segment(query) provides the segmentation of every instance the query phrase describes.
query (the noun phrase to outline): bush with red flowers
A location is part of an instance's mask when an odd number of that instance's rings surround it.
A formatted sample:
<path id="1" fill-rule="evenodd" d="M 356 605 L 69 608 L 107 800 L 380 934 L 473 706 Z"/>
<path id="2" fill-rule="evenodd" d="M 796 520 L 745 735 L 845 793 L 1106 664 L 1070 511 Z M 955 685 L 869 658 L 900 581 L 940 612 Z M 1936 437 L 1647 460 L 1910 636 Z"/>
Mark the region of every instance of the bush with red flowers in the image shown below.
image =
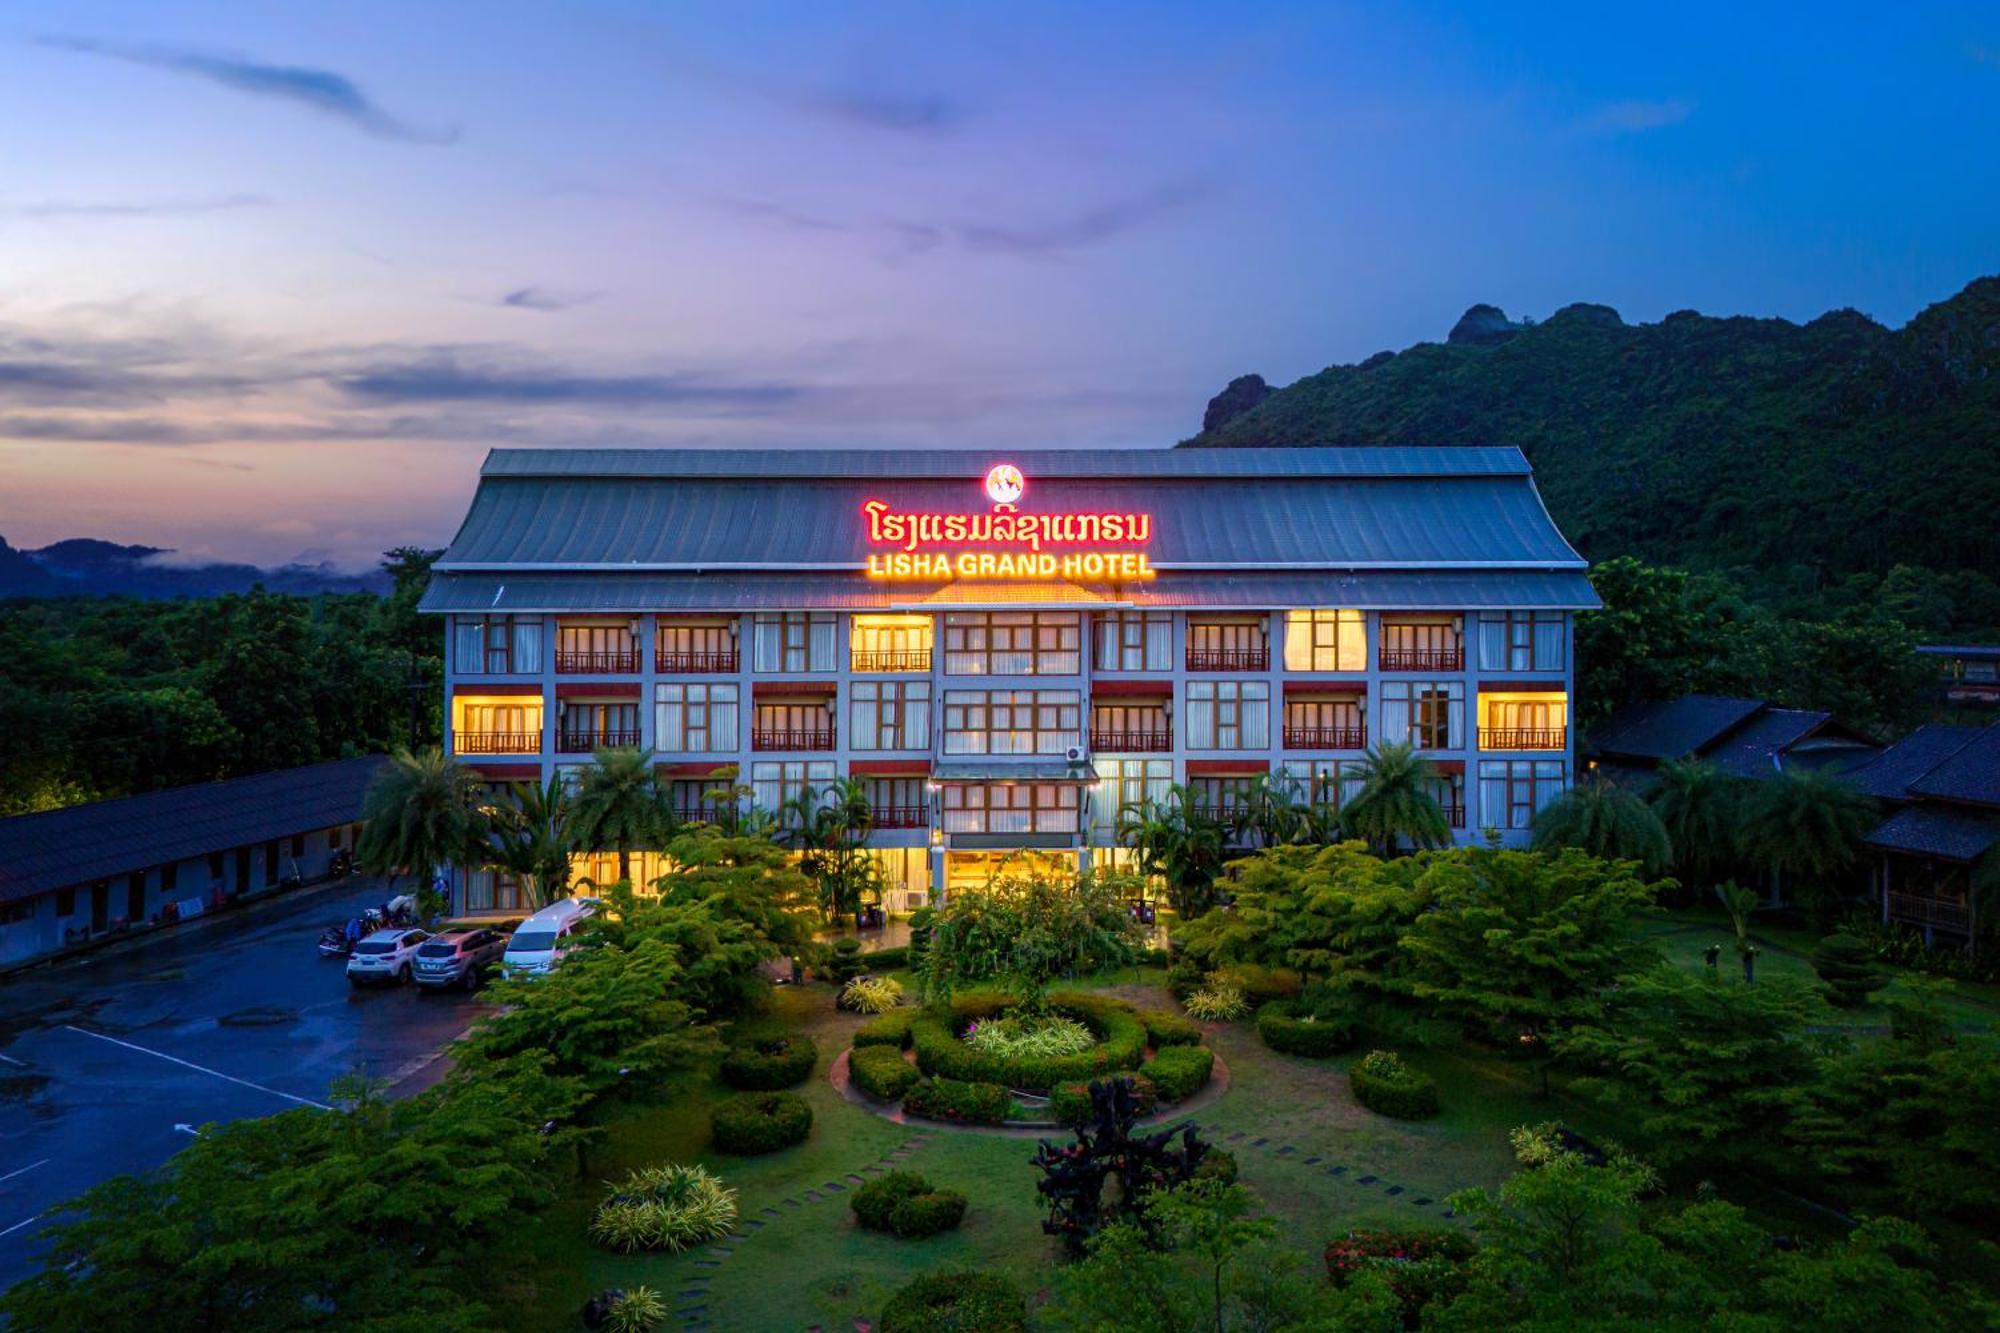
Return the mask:
<path id="1" fill-rule="evenodd" d="M 1327 1245 L 1324 1257 L 1330 1279 L 1343 1287 L 1359 1272 L 1373 1272 L 1382 1276 L 1401 1304 L 1404 1327 L 1418 1328 L 1423 1310 L 1433 1302 L 1449 1303 L 1465 1286 L 1465 1267 L 1475 1248 L 1470 1236 L 1456 1230 L 1423 1230 L 1401 1231 L 1370 1230 L 1351 1232 Z"/>

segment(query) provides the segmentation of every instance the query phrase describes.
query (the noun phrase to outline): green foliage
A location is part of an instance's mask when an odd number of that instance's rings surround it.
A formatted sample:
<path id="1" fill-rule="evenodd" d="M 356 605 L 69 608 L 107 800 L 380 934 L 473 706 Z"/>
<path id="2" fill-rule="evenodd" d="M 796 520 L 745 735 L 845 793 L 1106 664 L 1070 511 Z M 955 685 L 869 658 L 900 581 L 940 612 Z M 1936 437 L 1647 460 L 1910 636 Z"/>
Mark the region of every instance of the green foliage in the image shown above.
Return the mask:
<path id="1" fill-rule="evenodd" d="M 858 1223 L 865 1229 L 888 1232 L 904 1239 L 918 1239 L 957 1228 L 967 1207 L 963 1194 L 938 1190 L 922 1177 L 912 1172 L 892 1171 L 860 1187 L 849 1199 Z"/>
<path id="2" fill-rule="evenodd" d="M 1117 812 L 1117 838 L 1120 844 L 1133 849 L 1143 875 L 1165 880 L 1169 902 L 1180 919 L 1190 920 L 1209 910 L 1216 902 L 1215 882 L 1223 867 L 1228 829 L 1207 811 L 1192 787 L 1170 786 L 1164 798 L 1131 804 Z"/>
<path id="3" fill-rule="evenodd" d="M 933 1004 L 949 998 L 957 987 L 972 981 L 999 980 L 1008 985 L 1030 1012 L 1040 1007 L 1052 982 L 1064 976 L 1079 976 L 1131 963 L 1136 953 L 1139 928 L 1124 905 L 1131 885 L 1122 876 L 1085 874 L 1076 879 L 1003 868 L 984 889 L 956 893 L 934 914 L 930 944 L 925 957 L 925 993 Z"/>
<path id="4" fill-rule="evenodd" d="M 849 1058 L 850 1077 L 855 1085 L 876 1098 L 890 1102 L 899 1101 L 920 1078 L 919 1071 L 904 1058 L 900 1048 L 887 1045 L 857 1046 L 851 1052 Z"/>
<path id="5" fill-rule="evenodd" d="M 1004 1122 L 1012 1108 L 1012 1098 L 1007 1088 L 995 1083 L 966 1081 L 945 1077 L 935 1077 L 910 1089 L 904 1097 L 904 1108 L 907 1113 L 939 1120 L 997 1125 Z"/>
<path id="6" fill-rule="evenodd" d="M 1049 1118 L 1073 1127 L 1087 1124 L 1092 1120 L 1093 1108 L 1089 1090 L 1090 1083 L 1074 1082 L 1059 1085 L 1049 1090 Z M 1150 1079 L 1141 1073 L 1129 1076 L 1137 1114 L 1142 1118 L 1153 1113 L 1158 1104 L 1158 1091 Z"/>
<path id="7" fill-rule="evenodd" d="M 1874 802 L 1832 775 L 1809 769 L 1787 771 L 1754 784 L 1744 806 L 1740 846 L 1751 862 L 1795 879 L 1794 890 L 1807 905 L 1825 907 L 1833 887 L 1828 881 L 1850 867 L 1860 854 L 1861 840 L 1878 820 Z"/>
<path id="8" fill-rule="evenodd" d="M 865 1229 L 885 1232 L 891 1230 L 891 1219 L 897 1206 L 905 1200 L 931 1191 L 932 1187 L 926 1179 L 915 1172 L 894 1169 L 862 1185 L 851 1194 L 849 1202 L 858 1224 Z"/>
<path id="9" fill-rule="evenodd" d="M 1058 992 L 1047 999 L 1051 1012 L 1079 1022 L 1096 1035 L 1096 1043 L 1083 1050 L 1068 1054 L 1012 1053 L 983 1049 L 962 1039 L 960 1033 L 968 1026 L 1003 1012 L 1002 1008 L 973 1004 L 966 1007 L 984 1011 L 968 1021 L 955 1013 L 949 1021 L 929 1012 L 917 1017 L 909 1029 L 919 1065 L 927 1073 L 962 1080 L 986 1082 L 1039 1091 L 1067 1081 L 1082 1081 L 1139 1066 L 1147 1042 L 1144 1025 L 1130 1006 L 1109 998 Z"/>
<path id="10" fill-rule="evenodd" d="M 1234 864 L 1235 907 L 1182 925 L 1175 938 L 1191 959 L 1215 965 L 1244 962 L 1290 967 L 1323 976 L 1337 975 L 1379 988 L 1398 950 L 1401 937 L 1426 901 L 1415 882 L 1423 862 L 1420 857 L 1387 862 L 1368 853 L 1360 842 L 1351 842 L 1327 847 L 1282 847 L 1265 849 Z"/>
<path id="11" fill-rule="evenodd" d="M 1170 1046 L 1199 1044 L 1202 1038 L 1201 1029 L 1183 1015 L 1163 1010 L 1143 1010 L 1138 1015 L 1146 1029 L 1149 1044 L 1157 1049 Z"/>
<path id="12" fill-rule="evenodd" d="M 733 1088 L 754 1091 L 777 1090 L 796 1086 L 810 1077 L 817 1059 L 816 1045 L 809 1035 L 795 1032 L 780 1036 L 759 1037 L 731 1047 L 725 1055 L 719 1070 L 723 1082 Z"/>
<path id="13" fill-rule="evenodd" d="M 1053 1014 L 991 1019 L 975 1022 L 963 1037 L 965 1043 L 981 1054 L 1002 1060 L 1031 1059 L 1073 1055 L 1089 1049 L 1098 1039 L 1090 1029 L 1075 1019 Z"/>
<path id="14" fill-rule="evenodd" d="M 490 812 L 491 863 L 515 875 L 532 903 L 540 907 L 568 894 L 571 857 L 577 845 L 571 826 L 571 806 L 564 780 L 556 775 L 543 784 L 509 783 L 508 800 L 482 808 Z"/>
<path id="15" fill-rule="evenodd" d="M 1581 782 L 1535 815 L 1533 845 L 1537 850 L 1576 848 L 1599 858 L 1637 863 L 1642 873 L 1655 877 L 1665 872 L 1671 860 L 1671 846 L 1665 827 L 1652 808 L 1643 799 L 1600 778 Z"/>
<path id="16" fill-rule="evenodd" d="M 826 979 L 837 988 L 844 989 L 846 985 L 859 977 L 865 966 L 861 956 L 861 943 L 856 937 L 844 936 L 834 942 L 827 958 L 826 969 Z"/>
<path id="17" fill-rule="evenodd" d="M 867 901 L 880 902 L 883 887 L 879 862 L 867 854 L 865 841 L 874 824 L 866 778 L 848 777 L 817 788 L 807 787 L 785 805 L 780 825 L 785 841 L 799 852 L 801 870 L 815 884 L 820 909 L 831 918 L 854 913 Z M 836 985 L 850 976 L 835 976 Z"/>
<path id="18" fill-rule="evenodd" d="M 1213 1071 L 1214 1053 L 1205 1047 L 1180 1045 L 1158 1050 L 1141 1068 L 1140 1073 L 1153 1084 L 1161 1101 L 1176 1102 L 1184 1100 L 1207 1085 Z"/>
<path id="19" fill-rule="evenodd" d="M 1437 1084 L 1430 1076 L 1409 1066 L 1393 1051 L 1375 1050 L 1362 1057 L 1349 1071 L 1350 1085 L 1356 1101 L 1379 1114 L 1401 1119 L 1422 1119 L 1437 1115 L 1440 1109 Z"/>
<path id="20" fill-rule="evenodd" d="M 1362 763 L 1363 779 L 1361 788 L 1339 811 L 1340 828 L 1348 837 L 1361 839 L 1379 853 L 1386 854 L 1401 846 L 1428 848 L 1449 846 L 1453 837 L 1446 815 L 1429 791 L 1436 774 L 1435 766 L 1418 754 L 1413 745 L 1405 742 L 1383 742 L 1369 748 Z"/>
<path id="21" fill-rule="evenodd" d="M 587 850 L 617 852 L 619 880 L 631 881 L 630 855 L 633 850 L 660 844 L 674 828 L 674 808 L 669 791 L 659 776 L 649 753 L 639 747 L 619 747 L 596 750 L 590 765 L 579 776 L 571 802 L 572 822 L 579 846 Z"/>
<path id="22" fill-rule="evenodd" d="M 728 1233 L 733 1228 L 738 1212 L 735 1193 L 698 1165 L 666 1165 L 632 1170 L 623 1181 L 611 1183 L 590 1224 L 591 1238 L 607 1248 L 628 1252 L 644 1249 L 678 1252 Z"/>
<path id="23" fill-rule="evenodd" d="M 483 793 L 478 777 L 434 747 L 417 754 L 400 748 L 372 781 L 364 797 L 361 814 L 366 823 L 357 845 L 357 859 L 362 868 L 377 873 L 409 873 L 428 886 L 432 867 L 462 865 L 484 857 L 481 844 L 489 823 L 481 811 Z"/>
<path id="24" fill-rule="evenodd" d="M 1250 1013 L 1249 1001 L 1240 988 L 1216 982 L 1189 995 L 1184 1002 L 1186 1010 L 1193 1018 L 1205 1021 L 1223 1022 L 1238 1021 Z"/>
<path id="25" fill-rule="evenodd" d="M 788 1092 L 765 1092 L 738 1096 L 719 1103 L 710 1114 L 715 1151 L 742 1156 L 762 1155 L 804 1142 L 810 1133 L 813 1118 L 810 1106 L 798 1095 Z"/>
<path id="26" fill-rule="evenodd" d="M 1741 821 L 1742 784 L 1706 760 L 1668 760 L 1658 768 L 1648 800 L 1668 840 L 1674 872 L 1683 884 L 1699 892 L 1714 884 L 1717 876 L 1735 861 Z"/>
<path id="27" fill-rule="evenodd" d="M 1017 1288 L 1003 1278 L 987 1273 L 948 1270 L 925 1273 L 898 1290 L 885 1305 L 880 1322 L 881 1333 L 1025 1333 L 1027 1326 L 1025 1301 Z"/>
<path id="28" fill-rule="evenodd" d="M 1386 1285 L 1400 1303 L 1402 1326 L 1417 1328 L 1426 1307 L 1448 1305 L 1466 1286 L 1466 1266 L 1476 1249 L 1468 1232 L 1445 1229 L 1416 1229 L 1403 1231 L 1352 1231 L 1328 1244 L 1323 1256 L 1329 1278 L 1336 1286 L 1346 1287 L 1373 1277 Z"/>
<path id="29" fill-rule="evenodd" d="M 655 1289 L 641 1284 L 625 1292 L 611 1308 L 605 1327 L 612 1333 L 650 1333 L 666 1318 L 667 1306 L 665 1298 Z"/>
<path id="30" fill-rule="evenodd" d="M 1854 936 L 1836 932 L 1823 938 L 1813 952 L 1811 960 L 1815 971 L 1828 988 L 1828 1002 L 1841 1007 L 1857 1007 L 1888 984 L 1889 978 L 1877 964 L 1871 950 Z"/>
<path id="31" fill-rule="evenodd" d="M 850 1011 L 874 1015 L 884 1014 L 898 1007 L 904 998 L 904 987 L 895 977 L 869 976 L 850 979 L 842 988 L 838 1002 L 839 1007 Z"/>
<path id="32" fill-rule="evenodd" d="M 911 1043 L 911 1028 L 921 1012 L 914 1009 L 904 1009 L 881 1015 L 861 1024 L 854 1034 L 853 1045 L 857 1049 L 874 1046 L 889 1046 L 898 1049 L 907 1049 Z"/>
<path id="33" fill-rule="evenodd" d="M 1253 1006 L 1296 997 L 1303 987 L 1303 979 L 1296 970 L 1280 966 L 1274 967 L 1252 962 L 1229 963 L 1217 969 L 1211 977 L 1212 984 L 1233 988 L 1240 992 Z"/>
<path id="34" fill-rule="evenodd" d="M 1257 1013 L 1257 1026 L 1260 1038 L 1270 1049 L 1286 1054 L 1311 1058 L 1325 1058 L 1350 1048 L 1356 1040 L 1356 1026 L 1352 1017 L 1288 1001 L 1274 1001 L 1263 1006 Z"/>

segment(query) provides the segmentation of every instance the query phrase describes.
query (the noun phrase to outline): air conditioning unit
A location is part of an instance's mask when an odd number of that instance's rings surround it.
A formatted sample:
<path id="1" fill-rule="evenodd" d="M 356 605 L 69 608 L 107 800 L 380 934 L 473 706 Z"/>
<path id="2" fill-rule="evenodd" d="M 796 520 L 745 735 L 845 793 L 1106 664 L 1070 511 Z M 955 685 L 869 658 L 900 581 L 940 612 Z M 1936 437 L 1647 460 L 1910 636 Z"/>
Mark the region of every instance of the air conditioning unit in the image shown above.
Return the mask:
<path id="1" fill-rule="evenodd" d="M 1090 757 L 1088 747 L 1081 745 L 1074 745 L 1067 748 L 1065 752 L 1065 760 L 1072 765 L 1087 763 Z"/>

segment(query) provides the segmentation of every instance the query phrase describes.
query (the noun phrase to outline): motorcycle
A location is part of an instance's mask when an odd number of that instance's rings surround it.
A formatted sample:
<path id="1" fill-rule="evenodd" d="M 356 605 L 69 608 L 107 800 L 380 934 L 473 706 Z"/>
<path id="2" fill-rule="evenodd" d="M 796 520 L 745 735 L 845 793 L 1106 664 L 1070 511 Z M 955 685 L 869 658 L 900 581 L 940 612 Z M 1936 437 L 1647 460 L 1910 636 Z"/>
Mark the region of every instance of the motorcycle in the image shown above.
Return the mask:
<path id="1" fill-rule="evenodd" d="M 343 927 L 337 925 L 324 928 L 318 938 L 317 949 L 321 957 L 345 959 L 351 955 L 352 945 Z"/>
<path id="2" fill-rule="evenodd" d="M 328 877 L 333 880 L 344 880 L 353 874 L 355 869 L 352 851 L 343 848 L 335 852 L 329 860 L 327 872 Z"/>

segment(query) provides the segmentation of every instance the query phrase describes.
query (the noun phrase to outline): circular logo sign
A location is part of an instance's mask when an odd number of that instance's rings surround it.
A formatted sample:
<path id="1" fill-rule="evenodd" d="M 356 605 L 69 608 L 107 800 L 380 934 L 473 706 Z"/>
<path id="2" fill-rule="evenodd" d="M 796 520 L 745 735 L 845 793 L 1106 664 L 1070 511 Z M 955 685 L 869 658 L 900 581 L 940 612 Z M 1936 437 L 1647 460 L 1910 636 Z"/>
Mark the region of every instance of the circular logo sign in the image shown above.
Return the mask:
<path id="1" fill-rule="evenodd" d="M 1025 480 L 1019 468 L 1011 464 L 1002 463 L 991 468 L 985 478 L 985 491 L 995 504 L 1012 504 L 1020 498 L 1025 488 Z"/>

